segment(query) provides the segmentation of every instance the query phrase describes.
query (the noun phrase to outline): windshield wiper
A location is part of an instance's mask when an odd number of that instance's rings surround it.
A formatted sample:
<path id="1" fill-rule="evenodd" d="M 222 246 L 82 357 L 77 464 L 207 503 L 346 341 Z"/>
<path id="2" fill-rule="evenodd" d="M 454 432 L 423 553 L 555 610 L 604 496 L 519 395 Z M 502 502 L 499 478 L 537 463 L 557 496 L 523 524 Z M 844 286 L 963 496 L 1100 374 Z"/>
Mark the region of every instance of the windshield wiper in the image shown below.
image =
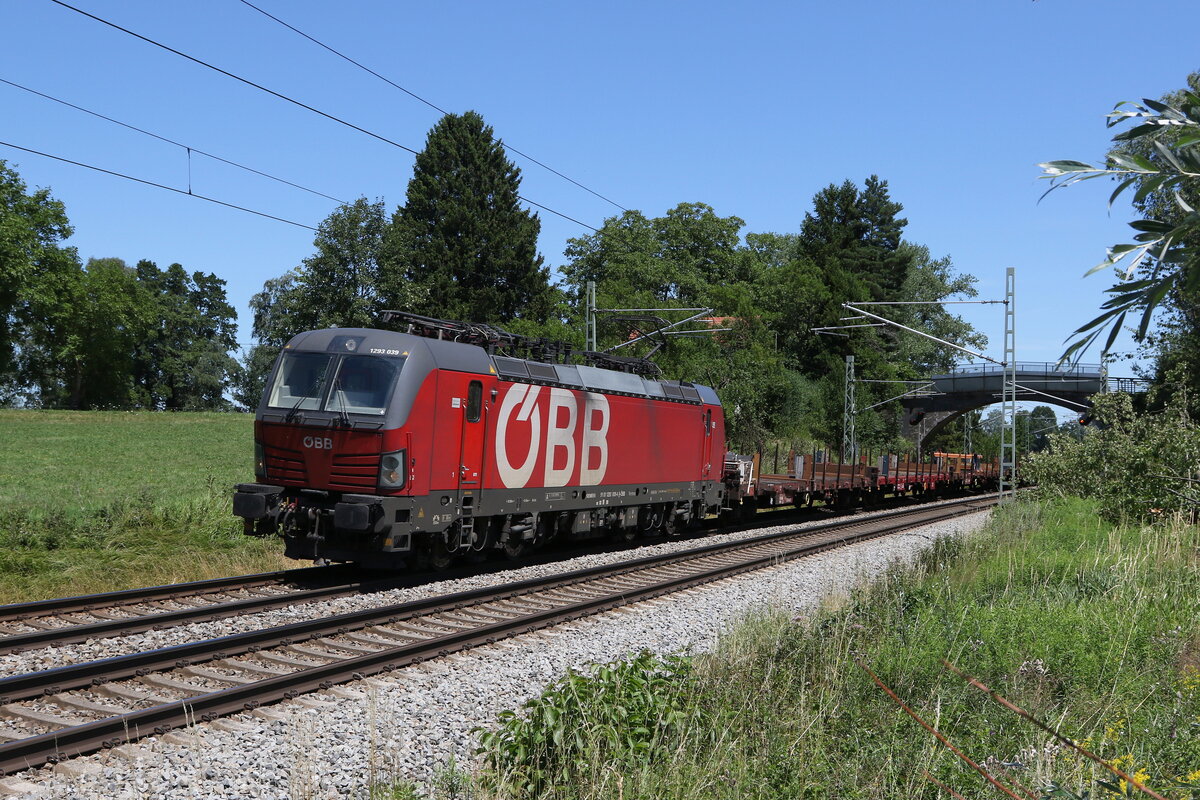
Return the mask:
<path id="1" fill-rule="evenodd" d="M 298 415 L 299 406 L 305 401 L 313 398 L 313 393 L 321 384 L 324 381 L 325 375 L 324 371 L 313 381 L 308 390 L 298 397 L 297 401 L 287 413 L 284 419 L 284 423 L 291 423 Z M 303 423 L 303 416 L 299 418 Z"/>
<path id="2" fill-rule="evenodd" d="M 332 388 L 333 393 L 337 396 L 339 401 L 338 420 L 341 427 L 347 428 L 351 427 L 351 422 L 346 409 L 346 403 L 344 394 L 341 388 L 340 373 L 334 380 Z"/>

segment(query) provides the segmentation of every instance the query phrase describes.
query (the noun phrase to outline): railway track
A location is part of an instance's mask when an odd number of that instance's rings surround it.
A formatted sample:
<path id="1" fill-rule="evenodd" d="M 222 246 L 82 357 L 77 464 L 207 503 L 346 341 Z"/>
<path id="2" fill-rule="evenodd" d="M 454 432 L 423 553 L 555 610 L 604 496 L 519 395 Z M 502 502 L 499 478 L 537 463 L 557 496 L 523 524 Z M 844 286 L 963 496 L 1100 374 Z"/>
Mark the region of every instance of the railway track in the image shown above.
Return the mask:
<path id="1" fill-rule="evenodd" d="M 397 586 L 397 580 L 366 580 L 354 570 L 342 565 L 290 570 L 0 606 L 0 653 L 20 652 L 24 650 L 164 628 L 187 622 L 210 621 L 237 615 Z"/>
<path id="2" fill-rule="evenodd" d="M 413 573 L 382 576 L 343 565 L 305 568 L 0 606 L 0 654 L 17 653 L 36 648 L 63 645 L 221 619 L 337 598 L 418 585 L 434 580 L 443 580 L 510 569 L 514 562 L 497 562 L 460 567 L 437 573 Z M 597 551 L 595 545 L 547 552 L 521 559 L 521 566 L 551 562 Z M 740 530 L 776 525 L 800 512 L 789 510 L 762 512 L 756 519 L 743 521 L 734 526 Z M 661 539 L 651 539 L 642 544 L 655 544 Z"/>
<path id="3" fill-rule="evenodd" d="M 0 679 L 0 774 L 7 774 L 217 718 L 466 649 L 775 564 L 990 507 L 996 500 L 977 498 L 866 519 L 852 519 L 797 531 L 781 532 L 611 565 L 389 606 Z"/>

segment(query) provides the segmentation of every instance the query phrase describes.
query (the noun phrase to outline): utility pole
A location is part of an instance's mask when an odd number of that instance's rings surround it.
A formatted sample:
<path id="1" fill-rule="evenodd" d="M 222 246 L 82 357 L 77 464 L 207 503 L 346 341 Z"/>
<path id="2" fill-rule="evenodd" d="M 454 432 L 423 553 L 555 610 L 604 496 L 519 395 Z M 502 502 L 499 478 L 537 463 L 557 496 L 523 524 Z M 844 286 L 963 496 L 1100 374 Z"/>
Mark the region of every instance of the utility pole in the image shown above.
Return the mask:
<path id="1" fill-rule="evenodd" d="M 1004 339 L 1002 408 L 1003 426 L 1001 433 L 1000 501 L 1007 502 L 1014 499 L 1017 482 L 1016 443 L 1016 385 L 1015 334 L 1015 269 L 1009 266 L 1006 271 L 1006 287 L 1004 319 L 1005 323 Z"/>
<path id="2" fill-rule="evenodd" d="M 1015 452 L 1016 393 L 1015 324 L 1015 269 L 1009 266 L 1006 270 L 1006 294 L 1004 300 L 962 301 L 876 301 L 853 303 L 842 303 L 842 307 L 860 316 L 842 319 L 844 321 L 864 318 L 910 332 L 997 365 L 1001 368 L 1003 377 L 1002 405 L 1003 425 L 1001 434 L 1000 501 L 1005 502 L 1014 499 L 1017 479 Z M 886 318 L 865 309 L 864 306 L 897 305 L 947 304 L 952 302 L 967 304 L 1004 304 L 1004 349 L 1003 360 L 999 360 Z M 819 332 L 833 332 L 847 326 L 812 329 Z M 923 430 L 919 434 L 918 453 L 924 440 Z"/>
<path id="3" fill-rule="evenodd" d="M 857 456 L 857 443 L 855 427 L 856 410 L 855 389 L 854 355 L 846 355 L 845 360 L 843 435 L 842 446 L 842 459 L 855 461 Z"/>
<path id="4" fill-rule="evenodd" d="M 586 288 L 585 347 L 587 351 L 596 351 L 598 346 L 596 326 L 596 290 L 594 281 L 586 281 Z"/>

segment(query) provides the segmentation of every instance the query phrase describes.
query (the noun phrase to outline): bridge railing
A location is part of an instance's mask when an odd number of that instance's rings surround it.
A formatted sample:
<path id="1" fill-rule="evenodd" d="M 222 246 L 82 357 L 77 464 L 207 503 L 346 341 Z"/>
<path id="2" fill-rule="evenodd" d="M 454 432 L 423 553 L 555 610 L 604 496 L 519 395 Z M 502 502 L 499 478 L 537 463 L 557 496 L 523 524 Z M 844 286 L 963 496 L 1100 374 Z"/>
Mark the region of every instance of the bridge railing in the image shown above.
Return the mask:
<path id="1" fill-rule="evenodd" d="M 1117 377 L 1111 377 L 1107 379 L 1107 391 L 1112 392 L 1139 393 L 1147 391 L 1150 386 L 1150 380 L 1139 378 Z"/>
<path id="2" fill-rule="evenodd" d="M 1092 378 L 1099 378 L 1104 372 L 1101 364 L 1072 364 L 1060 365 L 1056 362 L 1026 362 L 1018 361 L 1016 365 L 1016 372 L 1053 374 L 1057 376 L 1082 376 Z M 947 375 L 951 377 L 958 375 L 974 375 L 1003 372 L 1005 368 L 999 364 L 984 363 L 959 365 Z"/>
<path id="3" fill-rule="evenodd" d="M 1100 364 L 1076 364 L 1060 365 L 1056 362 L 1017 362 L 1016 369 L 1020 381 L 1037 389 L 1039 383 L 1061 384 L 1066 383 L 1092 384 L 1099 391 L 1101 378 L 1104 382 L 1105 391 L 1133 393 L 1148 391 L 1150 382 L 1142 378 L 1106 376 Z M 996 364 L 985 363 L 960 365 L 947 374 L 932 377 L 933 381 L 993 375 L 1000 375 L 1005 368 Z M 1044 375 L 1044 380 L 1031 376 Z M 1082 385 L 1079 390 L 1088 391 Z"/>

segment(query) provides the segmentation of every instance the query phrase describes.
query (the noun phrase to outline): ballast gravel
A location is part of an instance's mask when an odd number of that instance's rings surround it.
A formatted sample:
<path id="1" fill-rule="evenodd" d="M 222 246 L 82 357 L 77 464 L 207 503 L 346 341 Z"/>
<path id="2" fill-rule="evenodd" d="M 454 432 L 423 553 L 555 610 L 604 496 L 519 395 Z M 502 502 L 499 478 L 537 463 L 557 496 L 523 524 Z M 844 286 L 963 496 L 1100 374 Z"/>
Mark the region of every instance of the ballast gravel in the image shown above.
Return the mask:
<path id="1" fill-rule="evenodd" d="M 987 520 L 986 511 L 791 562 L 429 662 L 207 724 L 0 779 L 0 795 L 58 800 L 87 798 L 144 799 L 278 798 L 283 799 L 368 798 L 371 787 L 405 779 L 427 787 L 448 764 L 471 765 L 475 727 L 490 725 L 501 710 L 517 708 L 571 668 L 606 662 L 643 650 L 662 653 L 711 650 L 723 630 L 754 611 L 772 607 L 801 612 L 875 574 L 897 560 L 908 561 L 938 537 L 973 533 Z M 210 623 L 3 657 L 0 674 L 15 674 L 294 621 L 629 559 L 629 551 L 584 556 L 564 562 L 338 600 Z M 771 532 L 764 530 L 640 548 L 636 555 L 684 549 Z"/>

